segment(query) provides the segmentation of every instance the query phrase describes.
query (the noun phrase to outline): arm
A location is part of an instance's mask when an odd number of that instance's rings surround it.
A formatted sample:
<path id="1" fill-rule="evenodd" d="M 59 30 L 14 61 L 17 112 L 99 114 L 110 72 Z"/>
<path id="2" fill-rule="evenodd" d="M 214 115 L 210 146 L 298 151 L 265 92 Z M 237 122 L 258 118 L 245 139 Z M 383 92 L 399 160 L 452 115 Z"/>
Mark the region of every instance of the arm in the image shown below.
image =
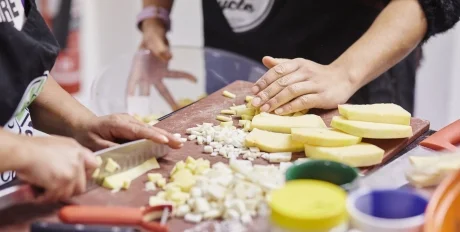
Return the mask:
<path id="1" fill-rule="evenodd" d="M 335 61 L 331 65 L 346 71 L 349 75 L 350 81 L 355 91 L 371 81 L 400 61 L 412 51 L 423 39 L 427 31 L 427 22 L 423 10 L 417 0 L 392 0 L 381 13 L 366 33 Z"/>
<path id="2" fill-rule="evenodd" d="M 357 91 L 366 84 L 373 80 L 404 58 L 421 42 L 427 31 L 427 21 L 422 8 L 417 0 L 392 0 L 379 15 L 366 33 L 330 65 L 321 65 L 305 59 L 296 59 L 290 60 L 265 57 L 262 62 L 271 69 L 258 80 L 252 90 L 257 96 L 251 103 L 256 107 L 261 107 L 260 110 L 269 112 L 273 111 L 277 114 L 288 114 L 306 109 L 314 108 L 331 109 L 336 108 L 338 104 L 343 104 Z"/>
<path id="3" fill-rule="evenodd" d="M 3 149 L 0 149 L 0 159 L 6 162 L 0 162 L 0 173 L 11 170 L 16 170 L 21 169 L 24 162 L 24 158 L 18 150 L 22 145 L 19 135 L 14 134 L 4 130 L 3 128 L 0 128 L 0 145 Z"/>
<path id="4" fill-rule="evenodd" d="M 44 132 L 52 134 L 61 135 L 69 137 L 73 137 L 75 132 L 74 129 L 79 128 L 96 118 L 94 114 L 76 100 L 69 94 L 61 88 L 51 76 L 49 76 L 42 91 L 32 104 L 30 107 L 33 123 L 35 128 Z"/>

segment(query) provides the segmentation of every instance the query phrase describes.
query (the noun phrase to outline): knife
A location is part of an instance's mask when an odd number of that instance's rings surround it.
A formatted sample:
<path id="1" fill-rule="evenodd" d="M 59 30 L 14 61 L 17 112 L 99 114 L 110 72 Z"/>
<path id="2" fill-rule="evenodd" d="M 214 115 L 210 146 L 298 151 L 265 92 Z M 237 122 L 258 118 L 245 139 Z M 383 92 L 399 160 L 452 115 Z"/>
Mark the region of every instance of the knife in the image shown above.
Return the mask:
<path id="1" fill-rule="evenodd" d="M 378 188 L 385 187 L 393 188 L 408 187 L 408 182 L 406 179 L 406 172 L 411 166 L 409 159 L 412 156 L 434 156 L 439 154 L 439 151 L 454 151 L 457 149 L 456 145 L 460 145 L 460 120 L 457 120 L 425 139 L 413 149 L 379 169 L 369 174 L 361 180 L 361 184 L 365 186 Z"/>
<path id="2" fill-rule="evenodd" d="M 100 172 L 97 179 L 89 182 L 87 186 L 87 192 L 95 188 L 100 184 L 101 184 L 104 178 L 110 175 L 113 175 L 125 171 L 137 166 L 150 159 L 154 157 L 158 159 L 164 157 L 170 150 L 169 146 L 162 144 L 156 143 L 150 140 L 145 139 L 141 139 L 120 145 L 95 152 L 95 155 L 101 157 L 102 161 L 100 168 Z M 107 164 L 109 158 L 115 161 L 121 167 L 114 172 L 109 172 L 104 168 Z"/>
<path id="3" fill-rule="evenodd" d="M 170 148 L 164 144 L 159 144 L 149 140 L 141 139 L 95 152 L 95 155 L 102 158 L 101 172 L 98 179 L 94 180 L 89 180 L 87 186 L 87 192 L 99 186 L 98 184 L 102 181 L 104 177 L 122 172 L 139 165 L 145 161 L 153 157 L 158 158 L 164 157 L 168 153 Z M 15 180 L 2 187 L 0 191 L 0 210 L 4 209 L 16 204 L 21 204 L 33 202 L 34 199 L 44 191 L 39 188 L 26 184 L 22 183 L 18 180 Z M 120 165 L 119 169 L 112 173 L 107 172 L 104 168 L 109 158 L 111 158 Z"/>

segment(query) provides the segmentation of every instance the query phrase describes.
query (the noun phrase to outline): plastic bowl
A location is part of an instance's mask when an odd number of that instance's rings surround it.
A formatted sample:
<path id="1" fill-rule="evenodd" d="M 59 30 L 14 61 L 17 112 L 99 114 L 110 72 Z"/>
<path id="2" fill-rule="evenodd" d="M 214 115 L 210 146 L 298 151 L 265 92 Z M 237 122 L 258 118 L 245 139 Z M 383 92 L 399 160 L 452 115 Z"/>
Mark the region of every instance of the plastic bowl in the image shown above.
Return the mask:
<path id="1" fill-rule="evenodd" d="M 424 224 L 424 214 L 428 201 L 425 197 L 413 191 L 398 189 L 382 189 L 376 190 L 360 189 L 350 194 L 347 200 L 347 209 L 350 216 L 352 227 L 361 231 L 384 232 L 421 232 Z"/>
<path id="2" fill-rule="evenodd" d="M 265 73 L 267 69 L 260 63 L 236 54 L 218 49 L 206 48 L 178 47 L 171 47 L 173 57 L 167 66 L 168 70 L 172 73 L 176 71 L 189 73 L 196 78 L 196 83 L 185 79 L 172 78 L 164 74 L 163 82 L 176 102 L 181 100 L 190 101 L 198 100 L 204 94 L 209 94 L 237 80 L 255 81 Z M 149 81 L 140 82 L 134 94 L 128 97 L 127 88 L 131 70 L 140 70 L 141 75 L 147 75 L 160 71 L 155 64 L 149 52 L 144 50 L 133 54 L 121 56 L 106 68 L 102 72 L 93 82 L 91 90 L 91 106 L 99 116 L 115 113 L 135 113 L 143 115 L 163 115 L 173 111 L 172 107 Z M 147 87 L 147 93 L 141 93 L 138 89 Z M 134 56 L 138 59 L 138 65 L 133 65 Z"/>
<path id="3" fill-rule="evenodd" d="M 294 164 L 286 170 L 286 181 L 294 180 L 299 179 L 311 179 L 324 181 L 332 183 L 341 187 L 347 191 L 355 190 L 358 186 L 359 172 L 356 168 L 337 162 L 326 160 L 309 160 L 298 164 Z"/>

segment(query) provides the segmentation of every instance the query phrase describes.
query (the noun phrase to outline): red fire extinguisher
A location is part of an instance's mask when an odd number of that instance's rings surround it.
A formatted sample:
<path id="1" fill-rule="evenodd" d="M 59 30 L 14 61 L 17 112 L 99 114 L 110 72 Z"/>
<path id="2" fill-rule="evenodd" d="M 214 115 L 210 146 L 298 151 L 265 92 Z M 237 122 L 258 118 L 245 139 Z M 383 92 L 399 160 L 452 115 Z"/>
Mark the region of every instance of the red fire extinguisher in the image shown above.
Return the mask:
<path id="1" fill-rule="evenodd" d="M 55 64 L 51 72 L 51 74 L 59 85 L 68 92 L 72 94 L 79 92 L 80 88 L 80 62 L 79 45 L 80 8 L 79 10 L 80 0 L 61 0 L 57 1 L 39 0 L 39 6 L 40 10 L 46 22 L 51 29 L 57 40 L 60 46 L 61 50 L 58 56 Z"/>

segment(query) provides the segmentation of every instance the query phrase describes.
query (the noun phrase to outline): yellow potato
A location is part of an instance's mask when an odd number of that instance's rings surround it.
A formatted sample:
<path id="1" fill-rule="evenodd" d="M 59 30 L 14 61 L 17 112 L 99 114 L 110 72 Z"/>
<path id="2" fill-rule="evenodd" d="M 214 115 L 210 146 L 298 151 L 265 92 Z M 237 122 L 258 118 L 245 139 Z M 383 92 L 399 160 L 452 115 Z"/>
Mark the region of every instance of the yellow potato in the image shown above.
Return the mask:
<path id="1" fill-rule="evenodd" d="M 361 142 L 361 138 L 356 136 L 350 135 L 333 129 L 325 128 L 292 128 L 291 132 L 292 138 L 295 141 L 306 144 L 314 146 L 333 147 L 337 147 L 353 145 Z"/>
<path id="2" fill-rule="evenodd" d="M 253 117 L 251 127 L 263 130 L 282 133 L 291 133 L 291 128 L 327 128 L 323 120 L 319 116 L 311 114 L 300 116 L 293 117 L 287 116 L 282 116 L 265 113 L 262 113 Z"/>
<path id="3" fill-rule="evenodd" d="M 290 134 L 285 134 L 266 131 L 261 130 L 257 129 L 253 129 L 246 137 L 245 143 L 247 147 L 257 147 L 261 150 L 267 152 L 299 152 L 303 150 L 303 144 L 293 141 Z"/>
<path id="4" fill-rule="evenodd" d="M 382 161 L 384 153 L 384 150 L 374 145 L 366 143 L 360 143 L 354 145 L 342 147 L 319 147 L 315 146 L 305 145 L 305 153 L 307 157 L 315 159 L 322 159 L 335 161 L 339 162 L 355 167 L 365 167 L 380 164 Z"/>
<path id="5" fill-rule="evenodd" d="M 411 126 L 392 124 L 379 123 L 356 121 L 348 120 L 344 118 L 339 116 L 334 116 L 330 125 L 334 128 L 344 132 L 348 134 L 364 138 L 383 139 L 387 139 L 406 138 L 412 136 L 413 134 Z"/>
<path id="6" fill-rule="evenodd" d="M 410 125 L 411 115 L 410 113 L 400 106 L 395 104 L 389 103 L 391 104 L 380 104 L 358 105 L 354 105 L 346 104 L 338 106 L 339 113 L 346 118 L 350 120 L 372 122 L 393 124 Z"/>

